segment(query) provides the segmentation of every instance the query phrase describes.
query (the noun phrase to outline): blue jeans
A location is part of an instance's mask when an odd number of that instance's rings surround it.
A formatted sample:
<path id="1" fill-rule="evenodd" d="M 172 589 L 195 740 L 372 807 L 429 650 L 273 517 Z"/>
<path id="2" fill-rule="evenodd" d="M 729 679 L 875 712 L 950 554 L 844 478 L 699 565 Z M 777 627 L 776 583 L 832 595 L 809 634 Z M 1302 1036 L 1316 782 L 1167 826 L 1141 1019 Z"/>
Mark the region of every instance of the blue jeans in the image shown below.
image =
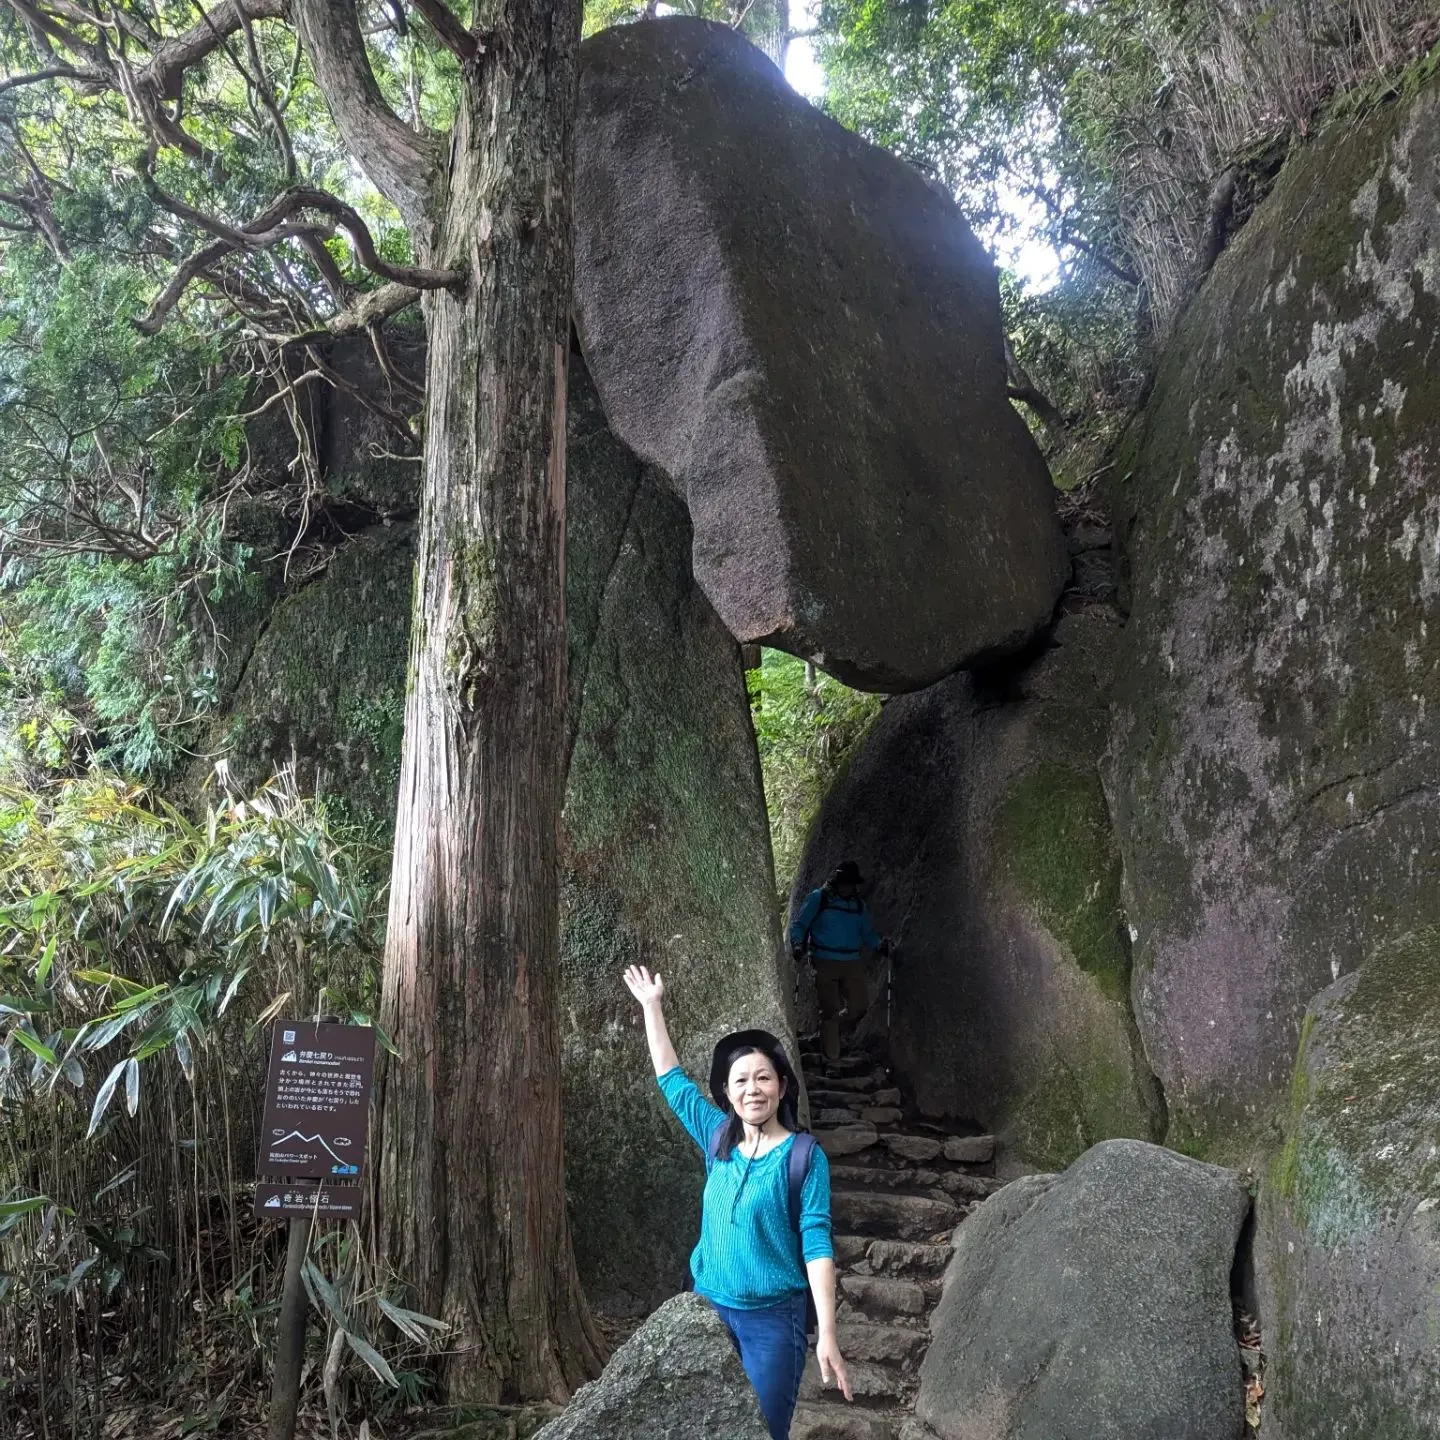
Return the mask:
<path id="1" fill-rule="evenodd" d="M 788 1440 L 807 1352 L 806 1324 L 807 1308 L 805 1292 L 799 1292 L 774 1305 L 760 1309 L 735 1309 L 710 1302 L 730 1332 L 744 1369 L 757 1394 L 772 1440 Z"/>

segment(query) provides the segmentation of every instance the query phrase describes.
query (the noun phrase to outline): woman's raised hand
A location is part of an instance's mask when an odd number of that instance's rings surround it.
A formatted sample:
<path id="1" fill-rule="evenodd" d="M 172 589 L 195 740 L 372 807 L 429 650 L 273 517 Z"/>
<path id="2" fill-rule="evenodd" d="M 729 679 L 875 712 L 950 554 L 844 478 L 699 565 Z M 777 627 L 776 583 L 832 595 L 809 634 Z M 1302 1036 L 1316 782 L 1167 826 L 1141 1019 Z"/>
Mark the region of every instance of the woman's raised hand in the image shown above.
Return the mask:
<path id="1" fill-rule="evenodd" d="M 660 1004 L 663 998 L 664 988 L 662 978 L 658 972 L 652 975 L 645 966 L 631 966 L 626 971 L 624 977 L 625 984 L 637 1002 L 643 1007 Z"/>

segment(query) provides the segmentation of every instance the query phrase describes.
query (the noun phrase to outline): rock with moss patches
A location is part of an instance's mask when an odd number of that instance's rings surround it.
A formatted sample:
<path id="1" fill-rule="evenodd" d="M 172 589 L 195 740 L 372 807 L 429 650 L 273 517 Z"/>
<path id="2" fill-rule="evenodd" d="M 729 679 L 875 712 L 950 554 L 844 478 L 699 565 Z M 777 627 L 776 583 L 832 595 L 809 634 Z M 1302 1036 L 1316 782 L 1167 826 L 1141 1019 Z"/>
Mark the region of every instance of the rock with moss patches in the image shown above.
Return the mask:
<path id="1" fill-rule="evenodd" d="M 1269 1364 L 1264 1433 L 1279 1440 L 1419 1440 L 1440 1431 L 1440 1153 L 1440 930 L 1431 926 L 1384 947 L 1373 959 L 1323 992 L 1306 1016 L 1283 1148 L 1271 1167 L 1263 1193 L 1258 1266 Z"/>
<path id="2" fill-rule="evenodd" d="M 640 962 L 664 973 L 673 1034 L 691 1074 L 706 1073 L 711 1045 L 725 1032 L 756 1024 L 787 1035 L 788 960 L 780 948 L 763 792 L 739 652 L 690 574 L 690 530 L 682 501 L 610 434 L 583 363 L 573 356 L 568 405 L 567 621 L 570 641 L 569 766 L 563 825 L 561 1026 L 566 1090 L 566 1151 L 577 1259 L 589 1295 L 611 1309 L 643 1314 L 682 1285 L 698 1228 L 702 1160 L 660 1099 L 633 1003 L 620 980 L 625 965 Z M 356 817 L 388 830 L 394 820 L 414 561 L 411 526 L 375 527 L 333 556 L 325 573 L 275 605 L 248 662 L 227 721 L 230 755 L 242 781 L 258 781 L 291 755 Z M 339 472 L 347 462 L 334 436 L 326 452 Z"/>
<path id="3" fill-rule="evenodd" d="M 1025 1176 L 988 1201 L 959 1227 L 941 1301 L 931 1320 L 932 1341 L 923 1364 L 915 1414 L 942 1440 L 1238 1440 L 1244 1429 L 1243 1378 L 1232 1326 L 1230 1278 L 1238 1238 L 1251 1204 L 1241 1176 L 1139 1141 L 1113 1141 L 1092 1148 L 1062 1175 Z"/>
<path id="4" fill-rule="evenodd" d="M 1136 1018 L 1170 1104 L 1175 1142 L 1242 1156 L 1268 1144 L 1263 1130 L 1282 1101 L 1308 1000 L 1388 938 L 1440 919 L 1440 730 L 1440 207 L 1440 81 L 1413 98 L 1348 121 L 1296 153 L 1271 196 L 1218 264 L 1172 341 L 1144 418 L 1110 472 L 1133 602 L 1117 704 L 1113 790 L 1135 946 Z"/>
<path id="5" fill-rule="evenodd" d="M 1112 611 L 1096 607 L 1063 619 L 1044 654 L 1000 680 L 955 676 L 924 692 L 890 701 L 816 821 L 794 900 L 798 900 L 843 858 L 855 858 L 871 881 L 875 924 L 897 936 L 891 1052 L 923 1112 L 976 1119 L 994 1131 L 1006 1158 L 1062 1167 L 1098 1140 L 1118 1136 L 1160 1138 L 1163 1106 L 1144 1060 L 1128 1005 L 1128 954 L 1119 907 L 1119 860 L 1096 767 L 1109 723 L 1106 701 L 1119 625 Z M 883 998 L 871 1009 L 875 1025 L 884 1026 Z M 873 979 L 878 994 L 885 973 L 882 962 Z"/>
<path id="6" fill-rule="evenodd" d="M 691 576 L 689 526 L 682 501 L 610 434 L 592 388 L 577 382 L 571 389 L 567 607 L 570 636 L 570 760 L 563 824 L 562 993 L 567 1171 L 577 1256 L 588 1293 L 611 1309 L 643 1314 L 682 1285 L 698 1228 L 703 1159 L 666 1108 L 654 1082 L 638 1013 L 620 978 L 626 965 L 639 962 L 663 973 L 672 1035 L 689 1074 L 704 1077 L 714 1042 L 733 1029 L 758 1025 L 787 1036 L 788 957 L 781 952 L 763 790 L 739 651 Z"/>
<path id="7" fill-rule="evenodd" d="M 563 1414 L 538 1431 L 535 1440 L 768 1440 L 769 1432 L 727 1330 L 708 1302 L 689 1292 L 669 1299 L 617 1350 L 598 1380 L 581 1388 Z"/>
<path id="8" fill-rule="evenodd" d="M 374 831 L 388 831 L 393 823 L 404 715 L 405 674 L 414 559 L 413 526 L 400 524 L 366 531 L 332 557 L 322 574 L 275 602 L 254 643 L 228 707 L 218 738 L 236 780 L 244 787 L 260 785 L 280 763 L 295 762 L 302 788 L 317 787 L 340 805 L 347 816 Z"/>
<path id="9" fill-rule="evenodd" d="M 1045 463 L 1008 398 L 995 270 L 951 200 L 901 161 L 848 132 L 789 89 L 777 68 L 730 27 L 679 16 L 604 30 L 582 46 L 576 169 L 576 320 L 582 346 L 616 433 L 675 481 L 693 520 L 696 576 L 735 636 L 786 648 L 867 689 L 908 689 L 934 681 L 970 658 L 1021 644 L 1049 619 L 1067 568 Z"/>

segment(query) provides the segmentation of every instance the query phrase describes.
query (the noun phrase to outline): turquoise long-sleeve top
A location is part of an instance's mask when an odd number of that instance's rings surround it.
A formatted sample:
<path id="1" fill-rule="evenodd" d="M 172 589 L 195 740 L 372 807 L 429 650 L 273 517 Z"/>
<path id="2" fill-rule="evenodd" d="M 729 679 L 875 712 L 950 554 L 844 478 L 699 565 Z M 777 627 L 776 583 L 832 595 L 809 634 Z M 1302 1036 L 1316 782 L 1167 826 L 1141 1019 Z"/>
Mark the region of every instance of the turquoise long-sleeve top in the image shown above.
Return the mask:
<path id="1" fill-rule="evenodd" d="M 787 1169 L 793 1135 L 753 1162 L 737 1153 L 709 1165 L 703 1198 L 701 1236 L 690 1258 L 695 1291 L 718 1304 L 735 1309 L 758 1309 L 773 1305 L 809 1285 L 803 1263 L 832 1256 L 829 1162 L 820 1146 L 815 1146 L 801 1194 L 800 1244 L 790 1223 Z M 708 1144 L 716 1128 L 726 1123 L 726 1114 L 705 1098 L 681 1068 L 675 1066 L 657 1079 L 668 1105 L 702 1152 L 708 1154 Z"/>

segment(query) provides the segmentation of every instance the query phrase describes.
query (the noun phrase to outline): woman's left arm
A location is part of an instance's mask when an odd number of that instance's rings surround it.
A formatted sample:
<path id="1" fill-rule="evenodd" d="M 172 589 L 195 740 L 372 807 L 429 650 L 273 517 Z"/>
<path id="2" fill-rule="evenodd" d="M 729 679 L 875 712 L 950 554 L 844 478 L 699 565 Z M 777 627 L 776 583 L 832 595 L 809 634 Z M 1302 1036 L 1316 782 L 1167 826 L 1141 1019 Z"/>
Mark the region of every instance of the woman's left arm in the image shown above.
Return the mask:
<path id="1" fill-rule="evenodd" d="M 816 1352 L 822 1383 L 837 1385 L 848 1402 L 853 1400 L 848 1374 L 839 1348 L 835 1315 L 836 1272 L 833 1259 L 826 1257 L 807 1261 L 806 1271 L 815 1302 L 818 1322 Z"/>
<path id="2" fill-rule="evenodd" d="M 817 1144 L 811 1152 L 809 1167 L 801 1193 L 801 1246 L 808 1280 L 814 1299 L 818 1324 L 816 1351 L 823 1384 L 836 1384 L 848 1400 L 852 1399 L 850 1382 L 838 1344 L 836 1320 L 836 1276 L 832 1244 L 829 1166 L 826 1154 Z"/>

